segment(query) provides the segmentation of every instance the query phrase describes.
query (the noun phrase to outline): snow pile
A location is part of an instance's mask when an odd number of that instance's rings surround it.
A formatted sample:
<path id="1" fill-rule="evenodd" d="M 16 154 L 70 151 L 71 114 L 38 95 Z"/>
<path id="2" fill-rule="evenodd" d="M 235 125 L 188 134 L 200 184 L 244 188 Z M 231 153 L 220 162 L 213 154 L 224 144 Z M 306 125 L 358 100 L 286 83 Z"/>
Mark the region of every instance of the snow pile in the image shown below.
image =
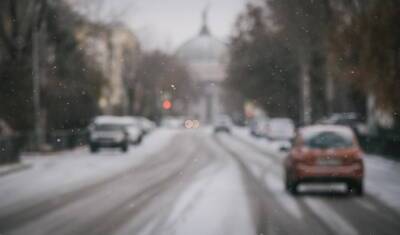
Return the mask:
<path id="1" fill-rule="evenodd" d="M 32 205 L 44 199 L 57 196 L 103 180 L 116 174 L 129 169 L 141 163 L 153 154 L 157 153 L 164 148 L 178 131 L 173 130 L 157 129 L 146 137 L 141 145 L 135 147 L 131 147 L 128 153 L 123 154 L 117 150 L 108 150 L 102 151 L 96 154 L 91 154 L 87 148 L 79 148 L 72 151 L 67 151 L 47 156 L 23 156 L 23 162 L 33 165 L 30 169 L 5 176 L 0 178 L 0 208 L 14 204 L 23 202 Z"/>

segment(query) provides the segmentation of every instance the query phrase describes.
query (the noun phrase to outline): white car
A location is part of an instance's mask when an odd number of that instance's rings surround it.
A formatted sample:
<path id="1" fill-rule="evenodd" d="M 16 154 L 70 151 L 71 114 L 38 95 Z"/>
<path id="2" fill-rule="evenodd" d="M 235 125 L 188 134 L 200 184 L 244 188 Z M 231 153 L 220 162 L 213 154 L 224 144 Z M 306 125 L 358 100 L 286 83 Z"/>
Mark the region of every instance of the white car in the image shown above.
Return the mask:
<path id="1" fill-rule="evenodd" d="M 268 133 L 268 131 L 269 125 L 268 127 L 269 122 L 267 118 L 259 118 L 252 120 L 250 123 L 250 131 L 251 135 L 258 137 L 267 137 Z"/>
<path id="2" fill-rule="evenodd" d="M 268 126 L 267 137 L 271 140 L 279 140 L 290 141 L 295 135 L 295 126 L 292 120 L 288 118 L 273 118 L 268 122 Z"/>
<path id="3" fill-rule="evenodd" d="M 169 116 L 162 119 L 161 126 L 168 128 L 180 128 L 184 127 L 184 122 L 185 122 L 184 118 L 180 117 L 175 117 Z"/>
<path id="4" fill-rule="evenodd" d="M 155 123 L 145 117 L 137 117 L 139 122 L 140 122 L 140 124 L 142 131 L 144 135 L 150 133 L 151 131 L 155 129 L 156 125 Z"/>
<path id="5" fill-rule="evenodd" d="M 143 138 L 143 134 L 141 122 L 135 117 L 126 116 L 122 117 L 117 117 L 119 123 L 120 123 L 125 126 L 128 137 L 129 143 L 132 144 L 136 145 L 141 143 Z"/>
<path id="6" fill-rule="evenodd" d="M 295 134 L 295 126 L 292 120 L 287 118 L 273 118 L 268 122 L 267 133 L 267 138 L 270 142 L 270 146 L 277 151 L 285 151 L 285 152 L 290 150 L 292 146 L 292 139 L 294 138 Z"/>
<path id="7" fill-rule="evenodd" d="M 115 122 L 109 121 L 103 121 L 99 122 L 95 122 L 90 125 L 89 130 L 89 144 L 91 152 L 97 152 L 101 148 L 120 148 L 125 153 L 128 149 L 128 143 L 129 145 L 128 135 L 126 131 L 125 126 Z"/>
<path id="8" fill-rule="evenodd" d="M 135 118 L 128 116 L 122 116 L 124 117 L 116 116 L 100 116 L 95 118 L 91 126 L 91 128 L 89 128 L 90 133 L 97 133 L 96 131 L 96 127 L 103 125 L 118 126 L 122 128 L 124 133 L 126 136 L 126 140 L 127 144 L 137 144 L 141 143 L 142 139 L 142 133 L 139 122 Z M 96 148 L 97 144 L 96 145 L 94 140 L 94 145 L 90 145 L 93 146 L 93 150 L 94 150 L 98 149 Z"/>
<path id="9" fill-rule="evenodd" d="M 231 132 L 231 128 L 233 124 L 231 119 L 230 117 L 225 115 L 220 115 L 222 116 L 217 117 L 215 121 L 214 127 L 214 131 L 215 133 L 220 132 L 224 132 L 229 133 Z"/>

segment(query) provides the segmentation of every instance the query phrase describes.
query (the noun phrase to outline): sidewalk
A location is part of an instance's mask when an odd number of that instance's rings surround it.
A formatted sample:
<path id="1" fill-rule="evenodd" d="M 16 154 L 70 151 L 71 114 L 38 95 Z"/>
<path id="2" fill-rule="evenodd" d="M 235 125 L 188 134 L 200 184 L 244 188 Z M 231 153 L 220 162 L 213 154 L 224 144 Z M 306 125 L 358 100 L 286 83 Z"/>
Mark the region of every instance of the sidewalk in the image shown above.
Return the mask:
<path id="1" fill-rule="evenodd" d="M 22 163 L 17 163 L 2 165 L 0 165 L 0 177 L 3 176 L 16 172 L 24 170 L 30 168 L 31 166 L 30 164 L 21 162 Z"/>

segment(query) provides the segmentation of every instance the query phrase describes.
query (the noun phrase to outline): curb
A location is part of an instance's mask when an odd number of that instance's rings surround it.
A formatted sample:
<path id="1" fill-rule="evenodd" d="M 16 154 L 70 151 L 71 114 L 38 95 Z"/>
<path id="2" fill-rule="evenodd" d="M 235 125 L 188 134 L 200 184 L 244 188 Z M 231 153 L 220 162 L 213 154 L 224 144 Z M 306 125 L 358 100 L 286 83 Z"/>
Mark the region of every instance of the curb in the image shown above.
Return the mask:
<path id="1" fill-rule="evenodd" d="M 26 163 L 17 163 L 15 164 L 0 166 L 0 177 L 5 176 L 12 173 L 18 172 L 24 170 L 25 170 L 31 167 L 31 165 Z"/>
<path id="2" fill-rule="evenodd" d="M 42 152 L 32 151 L 25 151 L 21 152 L 21 156 L 25 156 L 27 155 L 31 157 L 49 156 L 51 156 L 57 154 L 57 155 L 60 154 L 71 152 L 76 150 L 88 148 L 88 145 L 83 145 L 74 148 L 68 149 L 58 150 L 46 151 Z"/>

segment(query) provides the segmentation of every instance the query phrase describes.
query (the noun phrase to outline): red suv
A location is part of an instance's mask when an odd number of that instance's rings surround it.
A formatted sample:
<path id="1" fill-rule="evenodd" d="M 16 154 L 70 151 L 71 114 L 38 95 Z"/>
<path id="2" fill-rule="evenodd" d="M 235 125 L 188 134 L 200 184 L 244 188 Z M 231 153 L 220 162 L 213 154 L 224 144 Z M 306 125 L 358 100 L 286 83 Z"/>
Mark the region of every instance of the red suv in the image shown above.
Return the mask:
<path id="1" fill-rule="evenodd" d="M 284 164 L 286 172 L 285 176 L 285 181 L 286 189 L 293 194 L 297 194 L 299 184 L 305 182 L 345 182 L 349 191 L 359 195 L 363 195 L 363 184 L 364 168 L 363 164 L 362 153 L 355 136 L 352 130 L 348 127 L 336 125 L 315 125 L 304 127 L 299 129 L 295 138 L 293 147 L 286 159 Z"/>

